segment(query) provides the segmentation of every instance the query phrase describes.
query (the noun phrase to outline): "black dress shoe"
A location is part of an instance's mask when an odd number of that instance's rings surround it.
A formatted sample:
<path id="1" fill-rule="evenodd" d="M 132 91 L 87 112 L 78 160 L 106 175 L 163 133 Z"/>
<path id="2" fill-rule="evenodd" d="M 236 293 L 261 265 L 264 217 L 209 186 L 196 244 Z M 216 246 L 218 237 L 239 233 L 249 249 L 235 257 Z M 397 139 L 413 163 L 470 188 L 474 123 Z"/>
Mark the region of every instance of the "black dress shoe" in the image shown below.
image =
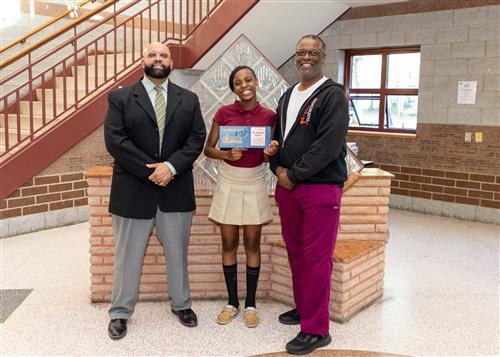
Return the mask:
<path id="1" fill-rule="evenodd" d="M 280 315 L 279 316 L 279 322 L 286 325 L 295 325 L 300 324 L 300 315 L 297 310 L 296 308 L 293 309 L 288 311 Z"/>
<path id="2" fill-rule="evenodd" d="M 172 313 L 173 313 L 178 316 L 180 323 L 185 326 L 190 327 L 194 327 L 198 325 L 197 318 L 197 316 L 192 309 L 188 309 L 180 310 L 177 311 L 173 309 L 171 309 Z"/>
<path id="3" fill-rule="evenodd" d="M 127 319 L 111 319 L 111 320 L 108 327 L 108 334 L 111 339 L 116 340 L 123 338 L 126 334 L 127 332 Z"/>
<path id="4" fill-rule="evenodd" d="M 296 355 L 300 355 L 307 354 L 314 351 L 315 349 L 326 346 L 331 343 L 332 340 L 330 335 L 328 334 L 324 336 L 320 335 L 310 334 L 300 332 L 295 338 L 286 344 L 286 349 L 288 353 Z"/>

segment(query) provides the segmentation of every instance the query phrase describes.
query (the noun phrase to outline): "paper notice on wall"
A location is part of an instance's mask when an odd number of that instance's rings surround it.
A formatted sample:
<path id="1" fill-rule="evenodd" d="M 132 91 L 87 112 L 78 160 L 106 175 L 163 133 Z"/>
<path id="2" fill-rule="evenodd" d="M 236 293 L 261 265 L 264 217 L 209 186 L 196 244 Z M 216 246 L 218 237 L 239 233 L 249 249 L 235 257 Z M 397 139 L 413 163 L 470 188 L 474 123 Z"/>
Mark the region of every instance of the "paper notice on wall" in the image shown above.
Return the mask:
<path id="1" fill-rule="evenodd" d="M 459 81 L 458 83 L 457 104 L 475 104 L 476 100 L 476 95 L 477 81 Z"/>

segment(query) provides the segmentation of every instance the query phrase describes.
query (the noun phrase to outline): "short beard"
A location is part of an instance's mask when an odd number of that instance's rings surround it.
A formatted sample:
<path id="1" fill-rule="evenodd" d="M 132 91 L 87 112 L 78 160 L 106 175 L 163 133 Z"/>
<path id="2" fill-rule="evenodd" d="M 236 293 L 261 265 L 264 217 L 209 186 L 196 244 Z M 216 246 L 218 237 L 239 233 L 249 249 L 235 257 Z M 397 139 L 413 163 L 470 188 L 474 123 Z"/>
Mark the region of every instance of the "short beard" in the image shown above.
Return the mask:
<path id="1" fill-rule="evenodd" d="M 168 77 L 171 71 L 171 67 L 169 66 L 165 67 L 160 70 L 156 69 L 154 69 L 154 64 L 150 66 L 145 65 L 144 68 L 144 73 L 148 76 L 158 79 L 164 79 Z"/>

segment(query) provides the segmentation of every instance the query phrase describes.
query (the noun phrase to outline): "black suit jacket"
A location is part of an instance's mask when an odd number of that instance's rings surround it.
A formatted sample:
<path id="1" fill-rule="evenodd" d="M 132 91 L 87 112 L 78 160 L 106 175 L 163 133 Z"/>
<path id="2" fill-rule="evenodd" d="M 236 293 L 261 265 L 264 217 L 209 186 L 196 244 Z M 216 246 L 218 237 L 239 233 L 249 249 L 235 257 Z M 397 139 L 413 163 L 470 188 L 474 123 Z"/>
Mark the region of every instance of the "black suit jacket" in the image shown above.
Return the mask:
<path id="1" fill-rule="evenodd" d="M 197 159 L 203 148 L 206 132 L 198 98 L 195 94 L 168 81 L 166 120 L 162 148 L 159 153 L 159 140 L 157 123 L 153 106 L 144 87 L 141 82 L 111 92 L 108 97 L 109 106 L 104 125 L 104 136 L 107 149 L 114 159 L 109 211 L 114 214 L 127 218 L 148 219 L 154 217 L 158 206 L 163 212 L 186 212 L 195 210 L 195 199 L 192 169 L 193 162 Z M 166 187 L 157 186 L 147 178 L 154 170 L 146 167 L 146 163 L 155 163 L 169 161 L 178 173 Z"/>

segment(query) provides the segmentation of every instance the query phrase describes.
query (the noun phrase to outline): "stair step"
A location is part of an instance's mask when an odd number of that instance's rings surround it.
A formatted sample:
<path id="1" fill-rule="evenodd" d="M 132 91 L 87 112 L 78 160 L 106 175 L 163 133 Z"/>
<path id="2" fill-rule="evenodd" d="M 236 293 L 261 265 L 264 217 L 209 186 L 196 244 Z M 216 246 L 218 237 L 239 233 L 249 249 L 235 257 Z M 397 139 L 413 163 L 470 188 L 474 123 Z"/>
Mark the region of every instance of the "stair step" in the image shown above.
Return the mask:
<path id="1" fill-rule="evenodd" d="M 77 65 L 77 73 L 78 77 L 86 78 L 85 77 L 87 73 L 89 78 L 100 77 L 104 77 L 105 72 L 104 65 L 97 65 L 97 76 L 96 73 L 96 65 Z M 108 63 L 106 67 L 106 75 L 108 78 L 114 75 L 114 64 L 110 64 Z M 117 73 L 125 68 L 123 63 L 118 63 L 116 69 L 117 67 Z"/>
<path id="2" fill-rule="evenodd" d="M 21 130 L 30 131 L 30 119 L 29 115 L 22 114 L 20 117 L 20 124 Z M 8 114 L 8 126 L 9 130 L 17 130 L 17 114 Z M 42 116 L 33 116 L 33 129 L 36 130 L 42 126 Z M 0 115 L 0 127 L 5 129 L 5 115 Z M 46 123 L 50 122 L 54 118 L 46 118 Z"/>
<path id="3" fill-rule="evenodd" d="M 11 146 L 18 143 L 18 140 L 17 131 L 13 130 L 9 130 L 8 133 L 9 146 Z M 5 140 L 5 132 L 6 134 L 5 128 L 0 128 L 0 146 L 4 149 L 6 145 Z M 21 131 L 21 140 L 29 136 L 29 131 Z"/>
<path id="4" fill-rule="evenodd" d="M 105 54 L 100 54 L 98 55 L 97 56 L 97 62 L 95 55 L 89 55 L 87 58 L 88 63 L 91 64 L 95 64 L 96 62 L 100 64 L 104 64 L 105 58 L 106 56 L 106 62 L 107 64 L 112 63 L 114 63 L 114 60 L 115 54 L 111 54 L 103 55 Z M 132 54 L 130 53 L 117 53 L 116 56 L 117 63 L 123 63 L 124 54 L 125 56 L 126 54 L 126 62 L 129 63 L 132 61 Z M 142 54 L 138 52 L 136 52 L 135 56 L 135 60 L 142 58 Z"/>
<path id="5" fill-rule="evenodd" d="M 35 101 L 31 104 L 33 104 L 33 116 L 42 116 L 42 108 L 43 103 L 40 101 Z M 29 101 L 20 101 L 19 106 L 20 104 L 20 114 L 24 114 L 29 115 L 30 113 L 30 105 Z M 53 102 L 45 102 L 45 113 L 46 117 L 54 117 L 53 112 Z M 56 113 L 59 114 L 64 111 L 64 102 L 56 102 Z M 74 103 L 66 102 L 68 108 Z"/>
<path id="6" fill-rule="evenodd" d="M 106 63 L 109 63 L 114 62 L 115 54 L 111 53 L 106 55 L 102 54 L 98 54 L 97 57 L 97 61 L 99 64 L 104 63 L 106 57 Z M 116 53 L 116 56 L 117 62 L 123 62 L 124 55 L 127 55 L 127 59 L 129 58 L 129 54 L 120 53 Z M 89 64 L 95 64 L 96 62 L 96 58 L 94 54 L 87 56 L 87 60 Z"/>
<path id="7" fill-rule="evenodd" d="M 49 102 L 58 101 L 62 102 L 64 97 L 64 89 L 55 89 L 55 97 L 55 99 L 53 93 L 54 93 L 54 89 L 47 88 L 45 89 L 37 89 L 36 92 L 38 101 L 42 101 L 43 96 L 41 92 L 45 92 L 45 102 Z M 74 103 L 75 94 L 75 90 L 71 87 L 66 89 L 66 97 L 67 103 Z M 85 95 L 85 90 L 81 88 L 78 92 L 78 98 L 83 98 Z M 89 93 L 92 91 L 89 87 Z"/>
<path id="8" fill-rule="evenodd" d="M 75 81 L 75 77 L 71 76 L 65 77 L 56 77 L 56 83 L 55 87 L 62 90 L 64 87 L 64 81 L 66 81 L 66 88 L 67 90 L 71 89 L 74 90 Z M 78 76 L 78 86 L 79 90 L 84 90 L 86 82 L 84 76 Z M 89 91 L 93 91 L 96 87 L 95 82 L 95 77 L 89 78 L 88 79 L 88 87 Z M 103 77 L 97 77 L 97 84 L 100 85 L 104 83 L 105 81 Z"/>

